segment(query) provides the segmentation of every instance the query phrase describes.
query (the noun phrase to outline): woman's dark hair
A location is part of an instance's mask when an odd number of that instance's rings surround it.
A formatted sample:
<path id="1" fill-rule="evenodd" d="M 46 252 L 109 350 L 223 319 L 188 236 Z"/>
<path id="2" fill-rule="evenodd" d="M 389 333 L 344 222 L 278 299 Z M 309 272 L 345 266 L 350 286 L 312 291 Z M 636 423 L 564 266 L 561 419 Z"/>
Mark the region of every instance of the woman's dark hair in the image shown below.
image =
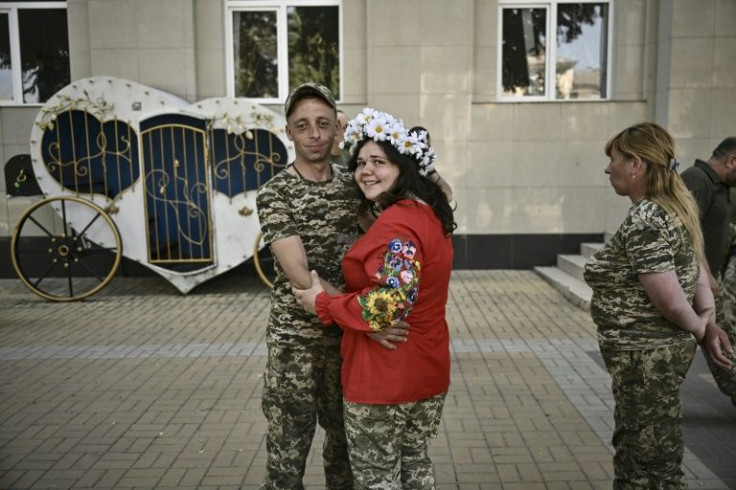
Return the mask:
<path id="1" fill-rule="evenodd" d="M 428 178 L 422 176 L 419 172 L 419 164 L 414 158 L 400 153 L 393 144 L 388 141 L 375 141 L 371 139 L 365 139 L 357 143 L 348 165 L 349 171 L 354 173 L 357 167 L 358 154 L 366 142 L 374 142 L 381 147 L 389 161 L 399 167 L 399 175 L 391 189 L 378 196 L 375 204 L 380 211 L 402 199 L 416 197 L 431 206 L 435 214 L 440 221 L 445 233 L 449 235 L 456 229 L 457 225 L 454 220 L 453 211 L 447 197 L 438 184 Z M 361 215 L 368 213 L 375 213 L 374 203 L 362 195 L 358 210 Z"/>

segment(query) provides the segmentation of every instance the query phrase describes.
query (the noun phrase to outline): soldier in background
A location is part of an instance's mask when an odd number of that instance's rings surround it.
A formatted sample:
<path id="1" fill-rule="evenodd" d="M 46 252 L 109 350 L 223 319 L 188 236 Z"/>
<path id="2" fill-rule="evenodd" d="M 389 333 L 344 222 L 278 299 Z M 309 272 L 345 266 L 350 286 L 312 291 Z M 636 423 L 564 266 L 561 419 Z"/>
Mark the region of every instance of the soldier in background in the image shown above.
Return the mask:
<path id="1" fill-rule="evenodd" d="M 333 144 L 331 155 L 331 159 L 332 163 L 339 165 L 344 168 L 346 168 L 350 157 L 347 151 L 341 148 L 340 144 L 343 140 L 345 131 L 347 124 L 347 117 L 343 111 L 337 108 L 337 120 L 338 126 L 337 131 L 337 135 Z"/>
<path id="2" fill-rule="evenodd" d="M 732 220 L 732 204 L 729 194 L 731 186 L 736 185 L 736 137 L 731 137 L 723 140 L 715 149 L 707 162 L 698 159 L 693 166 L 682 172 L 681 177 L 695 199 L 698 206 L 701 228 L 703 236 L 705 256 L 708 264 L 709 283 L 715 299 L 716 309 L 716 323 L 727 333 L 732 344 L 736 344 L 736 326 L 728 318 L 723 304 L 725 291 L 722 282 L 723 274 L 730 251 L 729 224 Z M 726 369 L 719 367 L 704 350 L 709 368 L 720 390 L 729 397 L 736 406 L 736 366 Z"/>
<path id="3" fill-rule="evenodd" d="M 732 328 L 736 328 L 736 187 L 732 187 L 730 194 L 731 201 L 733 208 L 732 220 L 729 226 L 730 232 L 730 248 L 726 266 L 721 287 L 723 302 L 723 308 L 726 319 L 730 324 Z"/>

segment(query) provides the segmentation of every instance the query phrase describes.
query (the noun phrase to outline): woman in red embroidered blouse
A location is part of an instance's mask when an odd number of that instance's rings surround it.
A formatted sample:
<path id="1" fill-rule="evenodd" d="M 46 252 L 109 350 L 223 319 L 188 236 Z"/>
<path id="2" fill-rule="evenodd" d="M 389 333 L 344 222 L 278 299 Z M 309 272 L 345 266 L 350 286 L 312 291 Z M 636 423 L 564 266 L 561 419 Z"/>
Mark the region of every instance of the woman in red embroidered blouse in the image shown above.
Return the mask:
<path id="1" fill-rule="evenodd" d="M 323 290 L 317 276 L 313 273 L 313 287 L 308 290 L 293 290 L 298 299 L 308 311 L 316 312 L 325 325 L 339 324 L 344 330 L 342 378 L 346 430 L 350 456 L 356 488 L 391 487 L 434 488 L 434 476 L 426 439 L 436 436 L 450 374 L 449 334 L 445 314 L 453 255 L 451 234 L 455 227 L 451 205 L 433 178 L 434 150 L 425 144 L 426 134 L 408 133 L 401 123 L 387 114 L 367 109 L 348 125 L 345 140 L 353 143 L 349 168 L 364 195 L 360 211 L 380 212 L 375 222 L 347 253 L 342 262 L 348 293 L 329 297 Z M 407 339 L 394 350 L 386 349 L 366 335 L 382 331 L 404 319 L 411 325 Z"/>

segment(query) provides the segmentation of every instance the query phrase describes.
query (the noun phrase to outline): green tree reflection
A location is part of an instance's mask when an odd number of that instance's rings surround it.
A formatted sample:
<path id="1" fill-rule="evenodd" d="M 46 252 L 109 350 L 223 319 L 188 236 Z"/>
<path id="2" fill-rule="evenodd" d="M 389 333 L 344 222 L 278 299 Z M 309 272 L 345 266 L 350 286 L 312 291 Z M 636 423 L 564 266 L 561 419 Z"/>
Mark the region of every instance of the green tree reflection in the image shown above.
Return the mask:
<path id="1" fill-rule="evenodd" d="M 289 83 L 293 87 L 305 82 L 318 82 L 330 88 L 336 98 L 340 98 L 339 61 L 339 7 L 289 7 L 288 19 Z"/>

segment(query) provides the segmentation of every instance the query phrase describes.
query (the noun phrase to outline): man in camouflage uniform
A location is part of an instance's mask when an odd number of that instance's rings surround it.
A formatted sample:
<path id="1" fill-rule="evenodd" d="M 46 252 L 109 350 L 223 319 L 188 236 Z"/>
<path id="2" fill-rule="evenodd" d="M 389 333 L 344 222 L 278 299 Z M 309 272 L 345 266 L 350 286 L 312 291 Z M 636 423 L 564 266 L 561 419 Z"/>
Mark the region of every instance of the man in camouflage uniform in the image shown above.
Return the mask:
<path id="1" fill-rule="evenodd" d="M 732 204 L 729 197 L 730 187 L 736 185 L 736 137 L 725 138 L 716 148 L 708 161 L 696 160 L 695 164 L 683 172 L 681 177 L 697 202 L 709 272 L 710 283 L 716 303 L 716 322 L 728 335 L 732 345 L 736 345 L 736 324 L 729 320 L 724 305 L 725 295 L 729 293 L 722 279 L 730 250 L 729 231 L 729 224 L 732 219 Z M 710 370 L 720 390 L 730 398 L 736 406 L 736 365 L 727 370 L 716 365 L 704 348 L 704 353 Z"/>
<path id="2" fill-rule="evenodd" d="M 326 431 L 323 453 L 327 489 L 350 490 L 353 486 L 344 427 L 340 371 L 341 367 L 340 342 L 342 331 L 338 326 L 324 327 L 317 317 L 305 312 L 296 302 L 290 287 L 306 288 L 311 285 L 310 268 L 331 284 L 342 284 L 341 258 L 357 236 L 355 187 L 351 176 L 330 163 L 330 154 L 336 134 L 336 109 L 334 99 L 329 90 L 319 84 L 305 84 L 296 88 L 286 100 L 287 136 L 295 144 L 296 160 L 261 188 L 257 196 L 258 213 L 265 241 L 269 243 L 275 258 L 276 276 L 271 296 L 271 307 L 267 330 L 268 355 L 261 406 L 268 423 L 267 448 L 267 475 L 261 489 L 303 490 L 302 478 L 317 421 Z"/>
<path id="3" fill-rule="evenodd" d="M 732 187 L 730 193 L 731 201 L 733 206 L 732 221 L 730 225 L 730 247 L 727 265 L 723 277 L 722 285 L 723 309 L 725 313 L 726 319 L 730 324 L 732 328 L 736 328 L 736 187 Z"/>

